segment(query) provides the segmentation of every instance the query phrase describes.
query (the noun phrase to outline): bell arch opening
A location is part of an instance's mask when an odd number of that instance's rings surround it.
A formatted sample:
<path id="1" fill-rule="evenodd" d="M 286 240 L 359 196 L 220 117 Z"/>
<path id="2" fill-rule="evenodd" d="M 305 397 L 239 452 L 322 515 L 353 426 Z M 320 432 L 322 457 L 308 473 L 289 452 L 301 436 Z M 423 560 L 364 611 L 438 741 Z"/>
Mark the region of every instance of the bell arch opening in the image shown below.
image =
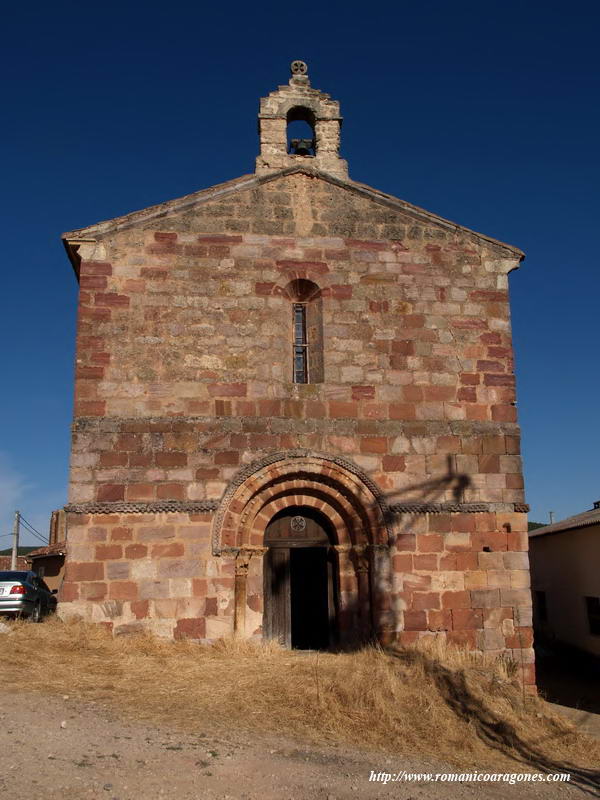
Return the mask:
<path id="1" fill-rule="evenodd" d="M 315 114 L 311 109 L 300 106 L 294 106 L 287 112 L 286 119 L 286 128 L 287 148 L 288 154 L 308 157 L 314 157 L 316 153 Z"/>

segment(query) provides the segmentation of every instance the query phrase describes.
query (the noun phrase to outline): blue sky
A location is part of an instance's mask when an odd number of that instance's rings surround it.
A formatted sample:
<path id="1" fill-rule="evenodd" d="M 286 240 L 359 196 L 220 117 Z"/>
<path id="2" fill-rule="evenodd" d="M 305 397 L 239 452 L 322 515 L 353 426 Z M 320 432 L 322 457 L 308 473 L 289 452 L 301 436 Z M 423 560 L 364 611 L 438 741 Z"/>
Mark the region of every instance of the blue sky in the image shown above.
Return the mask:
<path id="1" fill-rule="evenodd" d="M 341 100 L 344 117 L 343 154 L 349 161 L 351 177 L 526 250 L 527 259 L 510 281 L 527 496 L 534 520 L 546 521 L 550 509 L 558 519 L 589 508 L 600 495 L 597 465 L 600 435 L 597 417 L 600 272 L 598 266 L 600 69 L 597 41 L 600 5 L 590 2 L 415 2 L 239 3 L 133 2 L 29 4 L 7 5 L 0 34 L 3 122 L 0 127 L 2 256 L 0 327 L 4 366 L 0 408 L 0 535 L 7 535 L 16 506 L 45 535 L 50 510 L 65 503 L 71 412 L 76 283 L 59 239 L 61 232 L 136 210 L 252 171 L 257 148 L 256 119 L 258 99 L 288 79 L 288 63 L 296 57 L 308 61 L 312 84 Z"/>

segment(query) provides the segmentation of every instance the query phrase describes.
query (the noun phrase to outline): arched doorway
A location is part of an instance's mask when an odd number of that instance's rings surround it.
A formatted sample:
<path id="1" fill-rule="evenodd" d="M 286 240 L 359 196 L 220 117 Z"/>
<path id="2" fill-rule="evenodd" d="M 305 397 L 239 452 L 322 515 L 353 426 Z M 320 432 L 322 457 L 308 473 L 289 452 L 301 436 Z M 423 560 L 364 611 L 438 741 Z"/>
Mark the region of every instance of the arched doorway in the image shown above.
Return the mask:
<path id="1" fill-rule="evenodd" d="M 277 513 L 266 527 L 264 540 L 265 552 L 263 573 L 264 577 L 264 619 L 263 630 L 265 638 L 278 640 L 284 646 L 298 649 L 327 649 L 337 641 L 337 605 L 338 601 L 336 555 L 333 548 L 335 532 L 325 516 L 312 508 L 304 506 L 292 506 Z"/>

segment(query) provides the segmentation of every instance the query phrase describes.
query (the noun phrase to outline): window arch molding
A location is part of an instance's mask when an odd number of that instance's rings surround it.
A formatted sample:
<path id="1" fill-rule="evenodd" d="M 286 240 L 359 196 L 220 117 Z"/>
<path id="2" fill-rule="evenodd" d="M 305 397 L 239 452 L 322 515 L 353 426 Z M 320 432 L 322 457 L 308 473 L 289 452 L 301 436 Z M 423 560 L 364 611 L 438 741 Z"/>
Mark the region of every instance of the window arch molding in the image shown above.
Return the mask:
<path id="1" fill-rule="evenodd" d="M 289 302 L 290 312 L 288 316 L 291 326 L 290 342 L 291 346 L 291 362 L 292 382 L 297 384 L 320 383 L 324 381 L 323 311 L 322 302 L 323 293 L 320 287 L 312 281 L 305 278 L 295 278 L 284 287 L 283 293 Z"/>

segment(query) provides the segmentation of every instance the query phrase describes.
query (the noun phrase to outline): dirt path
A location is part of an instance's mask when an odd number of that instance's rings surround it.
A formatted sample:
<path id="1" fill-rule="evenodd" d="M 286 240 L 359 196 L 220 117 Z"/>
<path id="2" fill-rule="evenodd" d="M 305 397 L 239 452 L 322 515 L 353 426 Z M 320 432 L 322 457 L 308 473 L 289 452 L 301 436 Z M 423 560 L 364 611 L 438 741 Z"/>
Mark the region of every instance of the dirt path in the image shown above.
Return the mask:
<path id="1" fill-rule="evenodd" d="M 370 771 L 445 771 L 449 769 L 424 761 L 346 752 L 340 749 L 310 749 L 294 743 L 257 738 L 250 742 L 234 734 L 230 736 L 202 730 L 201 719 L 194 735 L 116 717 L 114 712 L 102 705 L 27 693 L 12 694 L 0 691 L 0 797 L 26 797 L 32 800 L 78 800 L 85 797 L 106 800 L 193 800 L 343 800 L 351 798 L 418 800 L 483 798 L 487 800 L 510 798 L 580 798 L 590 796 L 571 784 L 488 784 L 476 783 L 447 785 L 429 782 L 380 784 L 369 780 Z M 515 765 L 514 773 L 525 771 Z"/>

